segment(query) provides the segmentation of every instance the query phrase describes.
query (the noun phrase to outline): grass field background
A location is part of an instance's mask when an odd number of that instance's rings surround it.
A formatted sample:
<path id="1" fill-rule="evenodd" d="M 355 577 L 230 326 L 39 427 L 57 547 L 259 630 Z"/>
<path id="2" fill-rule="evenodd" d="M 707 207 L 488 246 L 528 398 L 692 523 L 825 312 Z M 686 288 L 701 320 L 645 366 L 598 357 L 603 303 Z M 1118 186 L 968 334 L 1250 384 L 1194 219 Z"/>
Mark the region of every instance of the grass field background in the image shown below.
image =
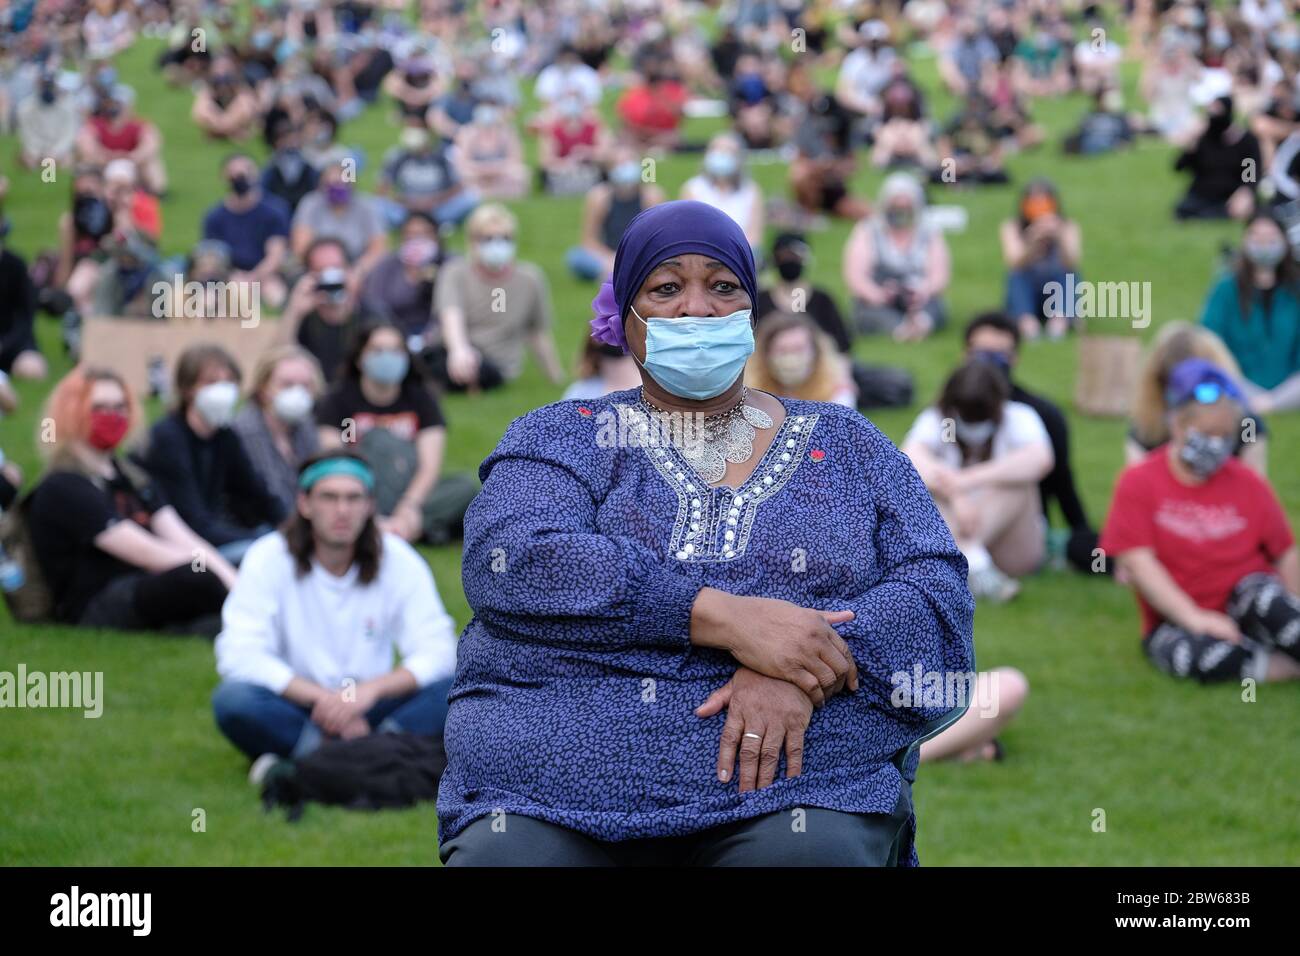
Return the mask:
<path id="1" fill-rule="evenodd" d="M 1255 703 L 1245 703 L 1237 686 L 1198 688 L 1160 676 L 1141 658 L 1134 599 L 1109 580 L 1047 570 L 1028 581 L 1016 603 L 977 610 L 976 645 L 980 668 L 1014 664 L 1028 676 L 1032 690 L 1023 716 L 1003 737 L 1008 759 L 1000 765 L 923 766 L 916 790 L 921 860 L 927 864 L 1282 864 L 1300 861 L 1300 775 L 1297 771 L 1300 686 L 1261 686 Z M 209 642 L 15 624 L 0 610 L 0 669 L 104 671 L 105 701 L 101 719 L 55 710 L 0 710 L 0 864 L 435 864 L 437 817 L 432 807 L 370 815 L 313 807 L 297 825 L 263 813 L 245 780 L 246 762 L 213 727 L 208 698 L 217 681 Z M 916 375 L 918 404 L 872 417 L 896 442 L 960 355 L 959 327 L 973 312 L 1001 303 L 1004 277 L 996 231 L 1029 176 L 1049 174 L 1061 186 L 1067 213 L 1083 224 L 1085 279 L 1152 282 L 1154 320 L 1148 336 L 1164 321 L 1196 318 L 1224 242 L 1236 242 L 1238 229 L 1224 224 L 1175 225 L 1170 213 L 1182 186 L 1169 147 L 1146 140 L 1128 153 L 1093 159 L 1065 158 L 1056 145 L 1087 108 L 1082 96 L 1035 104 L 1034 116 L 1049 132 L 1048 145 L 1011 160 L 1012 186 L 931 196 L 969 210 L 969 228 L 950 239 L 955 268 L 949 302 L 955 325 L 920 346 L 861 339 L 854 350 L 863 360 L 904 366 Z M 118 62 L 148 115 L 162 126 L 172 187 L 164 206 L 164 251 L 182 253 L 197 238 L 202 214 L 220 195 L 217 167 L 227 147 L 206 142 L 188 120 L 191 93 L 167 87 L 152 67 L 159 46 L 143 39 Z M 594 287 L 569 278 L 562 256 L 579 234 L 580 200 L 536 197 L 510 204 L 520 218 L 520 257 L 539 263 L 551 281 L 560 350 L 570 368 L 586 333 Z M 534 366 L 511 388 L 478 398 L 448 397 L 448 469 L 475 469 L 514 417 L 560 396 Z M 66 171 L 51 185 L 15 166 L 16 142 L 0 137 L 0 169 L 10 177 L 11 245 L 27 255 L 56 244 L 56 219 L 70 201 Z M 1122 460 L 1123 423 L 1072 415 L 1074 467 L 1090 517 L 1100 525 Z M 1072 341 L 1026 345 L 1018 374 L 1023 383 L 1071 408 L 1077 349 Z M 39 470 L 34 433 L 48 384 L 19 383 L 22 409 L 0 423 L 0 446 L 33 477 Z M 1293 521 L 1300 513 L 1300 476 L 1296 468 L 1300 419 L 1272 419 L 1271 477 Z M 360 178 L 366 186 L 396 133 L 388 110 L 378 106 L 344 128 L 340 139 L 363 146 L 369 161 Z M 444 600 L 461 627 L 471 616 L 460 586 L 459 547 L 425 549 Z M 848 224 L 812 235 L 815 280 L 845 299 L 838 263 Z M 695 170 L 698 156 L 661 160 L 658 179 L 671 197 Z M 67 370 L 54 320 L 42 317 L 38 334 L 57 375 Z M 784 165 L 753 168 L 769 195 L 785 195 Z M 864 165 L 855 186 L 873 196 L 881 178 Z M 690 121 L 689 138 L 705 138 L 717 121 Z M 933 90 L 934 61 L 921 58 L 917 76 Z M 946 117 L 952 100 L 934 90 L 936 113 Z M 203 809 L 207 831 L 192 832 L 193 811 Z M 1096 808 L 1106 811 L 1106 832 L 1092 830 Z M 1124 72 L 1131 93 L 1138 65 L 1129 63 Z"/>

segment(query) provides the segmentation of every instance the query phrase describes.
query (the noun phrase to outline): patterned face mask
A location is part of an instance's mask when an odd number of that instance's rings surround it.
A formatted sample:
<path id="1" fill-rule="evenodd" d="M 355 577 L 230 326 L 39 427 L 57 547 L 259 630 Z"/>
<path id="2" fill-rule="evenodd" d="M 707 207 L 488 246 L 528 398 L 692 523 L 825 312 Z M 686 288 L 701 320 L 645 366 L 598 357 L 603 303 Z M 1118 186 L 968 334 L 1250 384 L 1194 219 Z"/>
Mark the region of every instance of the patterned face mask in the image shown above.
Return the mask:
<path id="1" fill-rule="evenodd" d="M 1179 452 L 1180 459 L 1199 479 L 1206 480 L 1219 470 L 1236 449 L 1231 439 L 1220 436 L 1207 435 L 1195 429 L 1189 429 Z"/>

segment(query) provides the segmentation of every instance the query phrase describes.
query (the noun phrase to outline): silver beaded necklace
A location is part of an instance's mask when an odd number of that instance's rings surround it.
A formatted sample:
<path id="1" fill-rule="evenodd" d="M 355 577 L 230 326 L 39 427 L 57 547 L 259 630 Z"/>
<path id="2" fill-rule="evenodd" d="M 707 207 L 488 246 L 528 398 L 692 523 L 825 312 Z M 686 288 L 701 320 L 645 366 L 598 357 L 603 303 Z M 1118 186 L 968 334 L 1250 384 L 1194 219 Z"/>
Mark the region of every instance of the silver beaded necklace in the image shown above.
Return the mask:
<path id="1" fill-rule="evenodd" d="M 747 403 L 748 389 L 745 385 L 739 402 L 728 411 L 705 417 L 685 415 L 660 408 L 649 401 L 641 389 L 640 402 L 652 413 L 650 417 L 659 421 L 660 431 L 705 482 L 713 484 L 722 479 L 728 462 L 739 464 L 748 461 L 753 455 L 756 429 L 767 429 L 773 426 L 773 419 L 764 411 Z M 671 427 L 670 422 L 686 418 L 694 419 L 683 427 Z"/>

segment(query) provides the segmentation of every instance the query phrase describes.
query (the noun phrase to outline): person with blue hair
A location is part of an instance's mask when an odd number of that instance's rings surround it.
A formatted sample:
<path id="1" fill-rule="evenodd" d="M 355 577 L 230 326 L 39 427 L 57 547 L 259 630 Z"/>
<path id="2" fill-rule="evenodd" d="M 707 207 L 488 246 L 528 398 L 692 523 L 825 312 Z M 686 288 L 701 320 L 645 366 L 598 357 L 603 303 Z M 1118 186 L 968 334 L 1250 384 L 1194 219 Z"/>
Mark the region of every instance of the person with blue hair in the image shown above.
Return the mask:
<path id="1" fill-rule="evenodd" d="M 754 346 L 755 268 L 747 236 L 725 212 L 687 199 L 651 207 L 634 217 L 618 244 L 613 274 L 594 301 L 593 337 L 632 354 L 642 385 L 591 399 L 556 402 L 517 418 L 479 470 L 484 487 L 466 514 L 462 580 L 474 616 L 461 637 L 444 738 L 448 761 L 438 798 L 440 857 L 446 865 L 916 865 L 912 797 L 919 743 L 970 703 L 917 692 L 914 676 L 968 674 L 974 669 L 967 565 L 913 467 L 888 438 L 852 408 L 780 397 L 745 387 L 743 371 Z"/>

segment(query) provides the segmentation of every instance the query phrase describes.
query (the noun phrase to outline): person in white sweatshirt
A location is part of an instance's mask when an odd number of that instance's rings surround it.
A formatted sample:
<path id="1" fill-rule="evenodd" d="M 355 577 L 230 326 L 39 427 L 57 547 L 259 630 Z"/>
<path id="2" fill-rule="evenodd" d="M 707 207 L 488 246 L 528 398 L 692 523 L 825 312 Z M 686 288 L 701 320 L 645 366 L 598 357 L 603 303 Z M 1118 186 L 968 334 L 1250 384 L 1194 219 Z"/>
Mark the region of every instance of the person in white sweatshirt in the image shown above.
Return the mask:
<path id="1" fill-rule="evenodd" d="M 429 735 L 441 735 L 456 655 L 455 626 L 440 600 L 429 566 L 404 539 L 379 531 L 374 521 L 373 472 L 362 456 L 348 449 L 335 449 L 306 458 L 300 470 L 296 512 L 281 530 L 263 536 L 248 549 L 241 572 L 222 609 L 223 628 L 214 645 L 221 683 L 212 697 L 216 724 L 229 740 L 252 759 L 267 754 L 298 757 L 313 751 L 325 738 L 351 739 L 377 731 L 398 730 Z"/>

